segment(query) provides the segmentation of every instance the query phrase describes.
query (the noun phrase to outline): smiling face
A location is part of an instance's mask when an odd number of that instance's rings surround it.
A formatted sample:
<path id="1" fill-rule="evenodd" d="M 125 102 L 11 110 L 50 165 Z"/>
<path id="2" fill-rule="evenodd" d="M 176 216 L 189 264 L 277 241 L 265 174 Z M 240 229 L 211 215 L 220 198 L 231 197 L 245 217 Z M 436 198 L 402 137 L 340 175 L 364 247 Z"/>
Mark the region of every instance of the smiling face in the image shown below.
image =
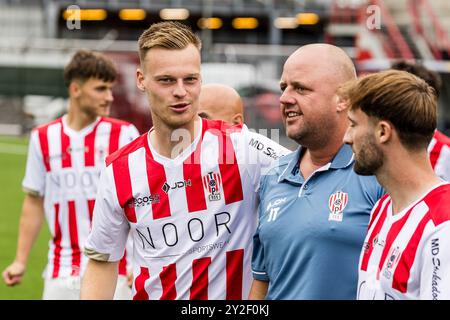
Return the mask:
<path id="1" fill-rule="evenodd" d="M 329 138 L 329 134 L 333 132 L 341 120 L 337 113 L 337 98 L 335 94 L 339 85 L 339 81 L 326 61 L 326 54 L 309 49 L 305 50 L 300 49 L 287 60 L 284 66 L 280 84 L 280 88 L 282 92 L 280 99 L 280 106 L 287 136 L 300 144 L 310 148 L 315 145 L 324 145 Z"/>
<path id="2" fill-rule="evenodd" d="M 382 150 L 377 144 L 374 131 L 375 131 L 375 125 L 370 121 L 368 116 L 364 112 L 359 109 L 347 111 L 350 124 L 344 136 L 344 143 L 348 144 L 352 147 L 355 157 L 354 171 L 358 174 L 363 175 L 374 175 L 384 163 L 384 158 Z"/>
<path id="3" fill-rule="evenodd" d="M 74 98 L 76 99 L 76 103 L 79 107 L 79 110 L 89 117 L 94 119 L 98 116 L 108 116 L 110 112 L 110 108 L 113 101 L 112 89 L 114 84 L 113 82 L 107 82 L 103 80 L 95 78 L 89 78 L 87 81 L 80 81 L 76 80 L 71 84 L 74 86 Z"/>
<path id="4" fill-rule="evenodd" d="M 201 85 L 200 66 L 200 52 L 194 45 L 190 44 L 183 49 L 167 49 L 156 47 L 149 50 L 146 54 L 145 59 L 142 63 L 142 70 L 138 68 L 137 75 L 137 83 L 140 90 L 145 91 L 150 105 L 153 123 L 156 127 L 161 124 L 174 129 L 186 126 L 192 123 L 197 115 L 198 103 Z"/>

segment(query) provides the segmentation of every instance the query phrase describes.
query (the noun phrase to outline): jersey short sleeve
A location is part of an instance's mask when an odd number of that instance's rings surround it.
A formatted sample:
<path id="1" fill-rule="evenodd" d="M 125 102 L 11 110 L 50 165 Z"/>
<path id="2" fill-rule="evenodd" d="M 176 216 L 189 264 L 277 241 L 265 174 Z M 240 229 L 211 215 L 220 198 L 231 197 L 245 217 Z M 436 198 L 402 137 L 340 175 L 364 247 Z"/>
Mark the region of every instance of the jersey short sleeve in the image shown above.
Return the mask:
<path id="1" fill-rule="evenodd" d="M 119 142 L 119 147 L 122 147 L 127 144 L 131 142 L 141 135 L 139 134 L 137 129 L 133 124 L 129 124 L 129 125 L 124 127 L 121 134 Z"/>
<path id="2" fill-rule="evenodd" d="M 27 158 L 25 176 L 22 183 L 22 186 L 25 191 L 31 193 L 36 193 L 41 196 L 44 196 L 45 188 L 45 179 L 46 171 L 40 146 L 38 134 L 38 130 L 33 130 L 31 134 L 28 149 L 28 154 Z"/>
<path id="3" fill-rule="evenodd" d="M 450 300 L 450 251 L 447 249 L 450 242 L 450 220 L 435 227 L 435 231 L 430 234 L 425 241 L 422 252 L 423 262 L 420 278 L 420 299 L 425 300 Z"/>
<path id="4" fill-rule="evenodd" d="M 85 252 L 88 257 L 95 260 L 106 261 L 119 261 L 123 256 L 130 227 L 128 221 L 125 216 L 122 209 L 118 203 L 112 168 L 112 164 L 102 170 L 93 216 L 92 229 L 85 246 Z"/>
<path id="5" fill-rule="evenodd" d="M 239 136 L 235 136 L 239 139 L 240 146 L 242 151 L 239 155 L 239 159 L 240 163 L 243 163 L 248 173 L 256 192 L 259 190 L 261 177 L 267 174 L 272 166 L 276 165 L 279 158 L 291 152 L 291 151 L 272 140 L 262 135 L 250 130 L 244 125 Z"/>

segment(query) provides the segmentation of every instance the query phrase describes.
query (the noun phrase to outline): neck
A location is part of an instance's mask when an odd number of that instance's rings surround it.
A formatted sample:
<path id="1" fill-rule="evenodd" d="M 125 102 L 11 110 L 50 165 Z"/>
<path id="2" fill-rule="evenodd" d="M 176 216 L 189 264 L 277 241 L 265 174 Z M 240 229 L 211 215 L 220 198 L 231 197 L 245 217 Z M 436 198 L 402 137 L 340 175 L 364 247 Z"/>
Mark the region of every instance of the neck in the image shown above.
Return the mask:
<path id="1" fill-rule="evenodd" d="M 310 177 L 316 170 L 331 162 L 343 144 L 342 139 L 343 135 L 339 140 L 335 138 L 330 140 L 325 144 L 321 146 L 306 146 L 306 150 L 300 158 L 300 163 L 299 167 L 303 177 L 306 179 Z"/>
<path id="2" fill-rule="evenodd" d="M 149 134 L 150 142 L 155 150 L 161 155 L 167 158 L 171 158 L 172 159 L 176 157 L 189 147 L 199 133 L 201 125 L 201 118 L 195 117 L 192 121 L 187 124 L 177 128 L 172 128 L 160 122 L 154 122 L 154 129 Z"/>
<path id="3" fill-rule="evenodd" d="M 66 120 L 67 120 L 67 125 L 72 129 L 76 131 L 79 131 L 91 124 L 97 119 L 97 116 L 90 115 L 82 112 L 71 102 L 69 105 L 69 107 Z"/>
<path id="4" fill-rule="evenodd" d="M 383 168 L 376 173 L 376 178 L 390 196 L 392 200 L 393 208 L 393 214 L 399 213 L 415 201 L 426 192 L 442 182 L 436 175 L 433 170 L 428 159 L 428 155 L 425 151 L 419 154 L 406 153 L 400 151 L 383 165 Z"/>

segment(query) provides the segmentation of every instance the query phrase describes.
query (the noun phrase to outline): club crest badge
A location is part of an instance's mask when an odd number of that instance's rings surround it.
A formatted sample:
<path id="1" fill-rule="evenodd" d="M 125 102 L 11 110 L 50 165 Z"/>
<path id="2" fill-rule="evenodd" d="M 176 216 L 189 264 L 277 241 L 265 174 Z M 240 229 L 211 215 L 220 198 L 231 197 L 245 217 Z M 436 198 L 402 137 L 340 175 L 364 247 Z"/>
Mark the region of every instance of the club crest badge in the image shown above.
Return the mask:
<path id="1" fill-rule="evenodd" d="M 219 201 L 221 198 L 220 190 L 221 186 L 221 178 L 219 174 L 213 172 L 209 172 L 207 175 L 203 176 L 203 183 L 205 190 L 209 193 L 208 196 L 209 201 Z"/>
<path id="2" fill-rule="evenodd" d="M 392 276 L 396 268 L 402 254 L 402 252 L 398 246 L 391 248 L 388 254 L 388 258 L 386 261 L 385 267 L 383 271 L 383 276 L 387 278 L 387 279 L 391 279 Z"/>
<path id="3" fill-rule="evenodd" d="M 343 212 L 348 202 L 348 194 L 341 191 L 340 191 L 333 193 L 329 198 L 328 206 L 330 211 L 328 220 L 333 221 L 342 222 L 343 218 Z"/>

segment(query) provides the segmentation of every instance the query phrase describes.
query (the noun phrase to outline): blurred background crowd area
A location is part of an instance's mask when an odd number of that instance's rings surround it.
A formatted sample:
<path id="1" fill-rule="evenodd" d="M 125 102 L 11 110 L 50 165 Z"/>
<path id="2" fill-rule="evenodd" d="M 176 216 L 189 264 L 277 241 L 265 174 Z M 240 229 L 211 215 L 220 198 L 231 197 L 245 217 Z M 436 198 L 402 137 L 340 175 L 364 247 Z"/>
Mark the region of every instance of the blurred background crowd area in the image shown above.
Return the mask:
<path id="1" fill-rule="evenodd" d="M 145 96 L 138 91 L 135 84 L 135 73 L 138 62 L 137 41 L 140 34 L 153 23 L 165 20 L 177 20 L 190 26 L 203 40 L 202 69 L 203 82 L 228 84 L 238 90 L 244 100 L 246 123 L 250 129 L 268 129 L 267 136 L 271 135 L 270 129 L 280 129 L 280 139 L 287 147 L 290 142 L 285 138 L 279 110 L 279 81 L 284 61 L 297 47 L 310 43 L 321 42 L 334 44 L 344 49 L 355 62 L 359 74 L 387 69 L 393 61 L 400 59 L 419 60 L 442 76 L 443 85 L 439 106 L 439 129 L 450 134 L 450 1 L 446 0 L 210 0 L 93 0 L 87 1 L 19 0 L 0 0 L 0 135 L 26 135 L 32 127 L 57 117 L 65 112 L 67 105 L 67 93 L 63 81 L 63 68 L 77 49 L 99 50 L 114 59 L 120 74 L 115 90 L 112 116 L 133 122 L 142 133 L 151 128 L 151 118 Z"/>

